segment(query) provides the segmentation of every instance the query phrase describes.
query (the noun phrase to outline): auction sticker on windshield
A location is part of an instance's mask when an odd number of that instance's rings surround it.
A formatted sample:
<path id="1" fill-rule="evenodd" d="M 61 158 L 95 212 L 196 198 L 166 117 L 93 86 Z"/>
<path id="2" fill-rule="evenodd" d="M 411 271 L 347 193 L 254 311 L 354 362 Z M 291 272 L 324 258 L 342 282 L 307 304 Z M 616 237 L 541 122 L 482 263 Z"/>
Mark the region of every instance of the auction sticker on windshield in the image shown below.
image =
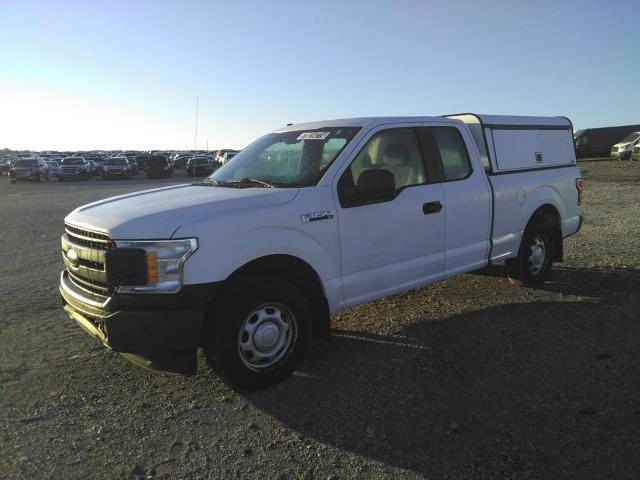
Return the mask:
<path id="1" fill-rule="evenodd" d="M 300 134 L 297 138 L 297 140 L 325 140 L 330 134 L 330 132 L 321 132 L 315 131 L 313 132 L 304 132 Z"/>

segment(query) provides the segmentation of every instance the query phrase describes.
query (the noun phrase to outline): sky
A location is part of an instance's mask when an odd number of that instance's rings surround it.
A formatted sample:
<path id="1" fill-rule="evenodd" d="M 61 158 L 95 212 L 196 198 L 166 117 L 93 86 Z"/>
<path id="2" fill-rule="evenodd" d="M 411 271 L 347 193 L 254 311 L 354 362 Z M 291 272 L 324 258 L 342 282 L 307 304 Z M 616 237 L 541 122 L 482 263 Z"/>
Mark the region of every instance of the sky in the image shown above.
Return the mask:
<path id="1" fill-rule="evenodd" d="M 259 136 L 288 123 L 350 117 L 392 115 L 437 115 L 462 112 L 523 115 L 567 115 L 578 128 L 640 123 L 640 6 L 637 1 L 518 1 L 343 0 L 253 1 L 58 1 L 0 0 L 0 148 L 43 150 L 132 149 L 241 148 Z M 198 131 L 195 135 L 196 98 L 198 105 Z"/>

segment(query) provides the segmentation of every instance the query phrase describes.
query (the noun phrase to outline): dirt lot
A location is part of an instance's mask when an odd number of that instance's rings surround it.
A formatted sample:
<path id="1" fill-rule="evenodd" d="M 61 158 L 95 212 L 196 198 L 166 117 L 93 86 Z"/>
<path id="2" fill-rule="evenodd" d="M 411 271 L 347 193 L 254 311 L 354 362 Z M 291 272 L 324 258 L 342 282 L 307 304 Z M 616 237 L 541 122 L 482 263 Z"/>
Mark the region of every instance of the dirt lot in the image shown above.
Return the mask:
<path id="1" fill-rule="evenodd" d="M 333 340 L 315 345 L 311 357 L 293 378 L 275 387 L 243 397 L 228 388 L 200 361 L 198 375 L 188 378 L 164 375 L 142 369 L 100 347 L 62 312 L 56 286 L 61 265 L 58 240 L 65 214 L 78 205 L 107 196 L 169 183 L 164 181 L 75 182 L 10 185 L 6 177 L 0 177 L 0 221 L 3 237 L 0 247 L 0 478 L 50 479 L 75 478 L 524 478 L 640 478 L 640 164 L 628 162 L 589 162 L 581 165 L 586 184 L 585 224 L 581 232 L 565 242 L 566 260 L 542 289 L 526 289 L 508 279 L 500 265 L 335 315 Z"/>

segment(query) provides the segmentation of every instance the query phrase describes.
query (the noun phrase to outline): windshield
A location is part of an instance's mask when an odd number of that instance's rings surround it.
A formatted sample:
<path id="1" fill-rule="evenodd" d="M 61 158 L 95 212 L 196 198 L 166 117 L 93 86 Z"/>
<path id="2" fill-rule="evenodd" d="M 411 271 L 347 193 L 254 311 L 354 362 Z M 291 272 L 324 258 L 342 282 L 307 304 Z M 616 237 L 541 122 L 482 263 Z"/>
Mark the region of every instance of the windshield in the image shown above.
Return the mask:
<path id="1" fill-rule="evenodd" d="M 125 165 L 126 160 L 122 158 L 111 158 L 106 161 L 106 165 Z"/>
<path id="2" fill-rule="evenodd" d="M 65 165 L 81 165 L 84 163 L 82 158 L 66 158 L 62 160 L 62 164 Z"/>
<path id="3" fill-rule="evenodd" d="M 14 167 L 37 167 L 38 165 L 36 160 L 16 160 L 18 161 L 14 162 Z"/>
<path id="4" fill-rule="evenodd" d="M 632 142 L 639 138 L 640 137 L 640 133 L 638 132 L 634 132 L 626 137 L 622 142 Z"/>
<path id="5" fill-rule="evenodd" d="M 276 186 L 287 187 L 308 186 L 316 184 L 338 155 L 357 133 L 360 128 L 324 128 L 311 131 L 305 130 L 266 134 L 236 155 L 208 178 L 215 183 L 239 182 L 246 179 L 256 180 Z"/>

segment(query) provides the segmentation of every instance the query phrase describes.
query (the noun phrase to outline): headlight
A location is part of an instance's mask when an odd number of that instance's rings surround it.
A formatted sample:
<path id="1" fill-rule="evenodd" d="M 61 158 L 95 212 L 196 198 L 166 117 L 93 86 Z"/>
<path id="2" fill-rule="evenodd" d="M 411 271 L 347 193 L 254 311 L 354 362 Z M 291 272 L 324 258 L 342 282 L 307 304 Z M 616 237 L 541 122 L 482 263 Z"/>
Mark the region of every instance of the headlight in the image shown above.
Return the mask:
<path id="1" fill-rule="evenodd" d="M 117 248 L 137 248 L 145 250 L 147 258 L 147 284 L 138 286 L 118 286 L 118 293 L 158 293 L 163 294 L 176 293 L 182 288 L 182 267 L 186 260 L 194 253 L 198 246 L 196 238 L 186 239 L 151 241 L 115 241 Z"/>

